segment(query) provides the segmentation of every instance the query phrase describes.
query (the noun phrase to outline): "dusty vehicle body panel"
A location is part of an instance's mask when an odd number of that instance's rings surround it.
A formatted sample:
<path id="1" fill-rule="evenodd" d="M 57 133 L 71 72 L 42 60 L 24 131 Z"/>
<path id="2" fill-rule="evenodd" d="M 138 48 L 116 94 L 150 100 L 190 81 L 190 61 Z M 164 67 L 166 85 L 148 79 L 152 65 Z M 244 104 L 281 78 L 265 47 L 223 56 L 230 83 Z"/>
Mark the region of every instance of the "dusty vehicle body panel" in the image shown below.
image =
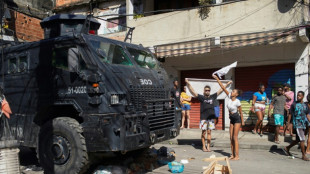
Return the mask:
<path id="1" fill-rule="evenodd" d="M 36 42 L 20 44 L 3 49 L 5 57 L 2 70 L 4 74 L 4 88 L 7 99 L 10 103 L 13 113 L 9 123 L 14 133 L 20 141 L 22 146 L 37 147 L 38 135 L 41 125 L 54 118 L 64 116 L 74 118 L 82 126 L 88 152 L 109 151 L 129 151 L 147 147 L 155 143 L 173 138 L 179 134 L 180 112 L 175 109 L 173 102 L 169 95 L 170 83 L 164 70 L 160 66 L 155 69 L 139 67 L 126 48 L 131 48 L 148 52 L 144 47 L 108 39 L 93 35 L 83 34 L 75 36 L 66 36 L 48 39 Z M 100 61 L 100 57 L 94 48 L 90 47 L 90 41 L 97 41 L 109 43 L 120 46 L 130 58 L 132 65 L 111 64 Z M 57 67 L 54 59 L 61 50 L 67 52 L 63 58 L 78 57 L 78 63 L 74 62 L 72 67 L 68 59 L 68 68 Z M 119 103 L 111 104 L 111 96 L 119 98 Z M 94 82 L 99 87 L 93 87 Z"/>

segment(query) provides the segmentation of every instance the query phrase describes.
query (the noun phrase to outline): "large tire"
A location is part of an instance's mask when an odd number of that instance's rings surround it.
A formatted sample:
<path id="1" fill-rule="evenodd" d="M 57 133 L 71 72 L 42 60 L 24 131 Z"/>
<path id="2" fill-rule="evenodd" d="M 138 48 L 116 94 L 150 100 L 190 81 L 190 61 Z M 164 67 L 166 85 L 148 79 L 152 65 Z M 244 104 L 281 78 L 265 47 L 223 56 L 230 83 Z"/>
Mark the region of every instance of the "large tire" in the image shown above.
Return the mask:
<path id="1" fill-rule="evenodd" d="M 85 139 L 82 134 L 83 130 L 79 123 L 75 120 L 71 118 L 67 117 L 59 117 L 61 118 L 56 118 L 48 122 L 42 126 L 40 131 L 38 144 L 37 151 L 38 158 L 43 168 L 45 173 L 66 174 L 77 174 L 85 172 L 88 166 L 88 155 L 85 142 Z"/>

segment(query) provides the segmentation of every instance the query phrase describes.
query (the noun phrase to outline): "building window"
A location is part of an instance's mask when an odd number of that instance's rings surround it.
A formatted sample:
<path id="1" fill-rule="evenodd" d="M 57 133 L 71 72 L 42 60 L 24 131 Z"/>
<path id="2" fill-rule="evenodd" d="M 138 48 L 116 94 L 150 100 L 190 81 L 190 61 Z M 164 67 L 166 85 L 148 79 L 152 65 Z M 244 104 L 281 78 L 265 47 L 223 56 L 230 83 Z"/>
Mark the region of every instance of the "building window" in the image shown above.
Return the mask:
<path id="1" fill-rule="evenodd" d="M 155 11 L 159 10 L 172 9 L 179 9 L 193 7 L 199 6 L 199 0 L 168 0 L 170 1 L 164 0 L 154 0 L 154 9 Z M 155 13 L 157 14 L 161 13 L 160 11 L 159 13 Z"/>
<path id="2" fill-rule="evenodd" d="M 123 26 L 126 26 L 126 17 L 121 17 L 119 18 L 112 18 L 108 19 L 106 23 L 106 27 L 105 34 L 113 33 L 118 32 L 126 31 L 126 27 Z"/>
<path id="3" fill-rule="evenodd" d="M 101 35 L 115 33 L 119 32 L 126 31 L 126 27 L 123 26 L 126 26 L 126 16 L 114 16 L 116 15 L 108 16 L 112 14 L 117 14 L 121 15 L 122 14 L 126 14 L 126 5 L 122 5 L 119 7 L 115 8 L 111 8 L 108 10 L 103 11 L 98 13 L 98 16 L 104 16 L 98 19 L 98 20 L 101 24 L 100 29 L 99 27 L 98 34 Z"/>

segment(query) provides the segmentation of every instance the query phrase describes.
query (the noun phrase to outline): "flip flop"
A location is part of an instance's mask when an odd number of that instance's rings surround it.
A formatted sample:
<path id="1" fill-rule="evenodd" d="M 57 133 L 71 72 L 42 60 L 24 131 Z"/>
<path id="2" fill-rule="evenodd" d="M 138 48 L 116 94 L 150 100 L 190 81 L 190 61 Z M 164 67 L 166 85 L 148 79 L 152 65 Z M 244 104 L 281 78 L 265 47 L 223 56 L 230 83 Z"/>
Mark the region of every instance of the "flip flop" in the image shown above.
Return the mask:
<path id="1" fill-rule="evenodd" d="M 213 152 L 210 150 L 204 150 L 204 149 L 201 151 L 206 152 Z"/>
<path id="2" fill-rule="evenodd" d="M 253 130 L 252 129 L 252 134 L 256 134 L 257 133 Z"/>
<path id="3" fill-rule="evenodd" d="M 273 141 L 277 144 L 280 144 L 280 141 Z"/>
<path id="4" fill-rule="evenodd" d="M 301 159 L 305 161 L 310 161 L 310 159 L 306 157 Z"/>
<path id="5" fill-rule="evenodd" d="M 284 148 L 282 148 L 282 151 L 288 156 L 292 156 L 292 154 Z"/>

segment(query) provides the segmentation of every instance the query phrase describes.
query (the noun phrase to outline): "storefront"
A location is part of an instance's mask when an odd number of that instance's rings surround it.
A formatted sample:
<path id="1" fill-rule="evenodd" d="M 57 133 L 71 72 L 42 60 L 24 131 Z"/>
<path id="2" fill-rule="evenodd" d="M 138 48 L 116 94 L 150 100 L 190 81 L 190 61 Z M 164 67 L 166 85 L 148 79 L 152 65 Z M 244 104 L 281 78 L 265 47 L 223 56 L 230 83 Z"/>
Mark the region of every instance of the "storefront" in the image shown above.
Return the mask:
<path id="1" fill-rule="evenodd" d="M 277 87 L 281 86 L 285 83 L 289 83 L 291 86 L 291 90 L 295 92 L 295 64 L 291 63 L 292 64 L 283 64 L 262 66 L 248 67 L 240 67 L 235 69 L 235 88 L 243 90 L 243 94 L 240 98 L 242 105 L 243 113 L 246 126 L 242 129 L 252 129 L 255 123 L 257 118 L 255 113 L 250 112 L 253 94 L 254 92 L 258 91 L 259 85 L 261 83 L 265 85 L 267 96 L 270 102 L 274 93 L 276 94 Z M 267 119 L 268 109 L 269 107 L 267 106 L 264 119 L 265 126 L 268 122 Z M 273 124 L 273 119 L 271 119 L 269 124 Z"/>
<path id="2" fill-rule="evenodd" d="M 290 83 L 292 91 L 296 90 L 295 89 L 295 72 L 294 67 L 296 66 L 293 63 L 289 64 L 285 64 L 271 65 L 248 67 L 239 67 L 235 69 L 234 75 L 234 80 L 235 88 L 243 90 L 243 95 L 239 99 L 241 100 L 244 118 L 246 126 L 243 127 L 243 130 L 252 129 L 256 121 L 256 115 L 250 112 L 252 97 L 254 92 L 258 91 L 259 85 L 261 83 L 265 85 L 267 95 L 270 100 L 272 99 L 272 95 L 276 93 L 276 88 L 286 83 Z M 181 71 L 181 89 L 185 85 L 184 78 L 191 78 L 212 79 L 212 73 L 218 69 L 207 69 L 205 70 L 191 70 Z M 192 99 L 190 126 L 192 128 L 198 128 L 199 124 L 200 116 L 200 102 L 196 99 Z M 220 104 L 220 115 L 218 123 L 216 128 L 221 130 L 225 128 L 225 116 L 223 117 L 225 110 L 225 104 L 224 100 L 219 100 Z M 267 120 L 268 106 L 264 120 L 265 125 L 267 124 Z M 202 93 L 202 91 L 195 91 L 198 93 Z M 272 124 L 272 120 L 270 123 Z"/>

